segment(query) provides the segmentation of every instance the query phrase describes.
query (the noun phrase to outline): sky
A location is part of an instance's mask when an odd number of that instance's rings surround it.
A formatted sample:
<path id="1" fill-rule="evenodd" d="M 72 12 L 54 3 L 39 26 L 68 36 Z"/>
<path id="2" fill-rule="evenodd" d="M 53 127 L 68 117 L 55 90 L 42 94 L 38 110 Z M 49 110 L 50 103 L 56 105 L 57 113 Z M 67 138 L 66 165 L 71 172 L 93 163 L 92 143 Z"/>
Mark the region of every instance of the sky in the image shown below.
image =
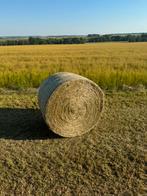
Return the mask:
<path id="1" fill-rule="evenodd" d="M 147 32 L 147 0 L 0 0 L 0 36 L 9 36 L 42 35 L 83 35 L 96 33 L 100 34 L 119 33 L 146 32 Z"/>

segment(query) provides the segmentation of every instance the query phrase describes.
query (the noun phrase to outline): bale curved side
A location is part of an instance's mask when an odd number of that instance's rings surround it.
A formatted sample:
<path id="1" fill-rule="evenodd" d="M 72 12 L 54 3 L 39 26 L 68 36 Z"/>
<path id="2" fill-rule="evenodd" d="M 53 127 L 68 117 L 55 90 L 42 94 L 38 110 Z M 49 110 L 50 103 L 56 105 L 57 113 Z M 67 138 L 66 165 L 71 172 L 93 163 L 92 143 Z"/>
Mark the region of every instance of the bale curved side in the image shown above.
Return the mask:
<path id="1" fill-rule="evenodd" d="M 61 72 L 53 75 L 43 82 L 41 86 L 40 86 L 38 98 L 39 100 L 39 105 L 44 118 L 46 123 L 51 130 L 60 135 L 66 137 L 72 137 L 81 135 L 89 131 L 95 127 L 101 114 L 103 107 L 104 99 L 104 95 L 102 91 L 95 83 L 88 79 L 84 77 L 71 73 Z"/>

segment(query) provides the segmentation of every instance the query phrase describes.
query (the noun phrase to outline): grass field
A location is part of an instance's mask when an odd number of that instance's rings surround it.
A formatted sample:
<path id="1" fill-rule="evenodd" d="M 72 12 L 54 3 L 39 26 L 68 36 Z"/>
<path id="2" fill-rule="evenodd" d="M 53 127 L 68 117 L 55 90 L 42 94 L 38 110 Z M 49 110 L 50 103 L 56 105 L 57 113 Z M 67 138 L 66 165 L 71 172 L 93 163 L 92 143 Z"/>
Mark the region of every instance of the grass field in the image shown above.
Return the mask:
<path id="1" fill-rule="evenodd" d="M 146 142 L 147 118 L 147 43 L 100 43 L 96 44 L 72 45 L 18 46 L 0 47 L 0 195 L 17 195 L 58 196 L 62 195 L 69 196 L 110 196 L 108 195 L 132 196 L 145 195 L 146 172 L 147 158 L 146 154 L 147 150 Z M 106 94 L 105 107 L 103 114 L 97 127 L 89 133 L 80 137 L 70 138 L 62 138 L 49 131 L 44 122 L 38 106 L 37 97 L 37 88 L 43 79 L 49 75 L 59 71 L 67 71 L 78 73 L 91 79 L 100 85 Z"/>
<path id="2" fill-rule="evenodd" d="M 100 43 L 96 44 L 70 45 L 55 45 L 33 46 L 18 46 L 0 47 L 0 87 L 14 88 L 29 87 L 38 87 L 42 80 L 51 74 L 56 72 L 63 71 L 68 71 L 80 74 L 87 77 L 91 79 L 100 85 L 104 89 L 114 89 L 112 90 L 122 89 L 124 85 L 132 86 L 136 88 L 141 85 L 145 88 L 147 87 L 147 43 Z"/>
<path id="3" fill-rule="evenodd" d="M 147 93 L 106 93 L 105 110 L 98 127 L 87 134 L 80 137 L 63 139 L 48 131 L 47 127 L 44 123 L 39 110 L 37 100 L 36 91 L 1 91 L 0 96 L 0 195 L 61 195 L 78 195 L 83 196 L 104 195 L 134 195 L 138 196 L 139 194 L 143 195 L 145 187 L 145 158 L 145 153 L 147 121 Z"/>

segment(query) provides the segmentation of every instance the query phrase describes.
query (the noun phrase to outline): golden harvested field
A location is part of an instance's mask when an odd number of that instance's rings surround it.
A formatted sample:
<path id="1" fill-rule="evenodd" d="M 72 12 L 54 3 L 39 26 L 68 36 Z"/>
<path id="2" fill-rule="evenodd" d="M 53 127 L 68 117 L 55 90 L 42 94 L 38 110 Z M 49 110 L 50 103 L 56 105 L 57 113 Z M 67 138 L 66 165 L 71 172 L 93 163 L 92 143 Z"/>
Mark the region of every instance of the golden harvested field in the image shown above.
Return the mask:
<path id="1" fill-rule="evenodd" d="M 56 72 L 63 71 L 68 71 L 80 74 L 87 77 L 91 79 L 100 85 L 104 89 L 114 90 L 121 89 L 125 85 L 136 87 L 142 85 L 146 88 L 147 86 L 147 43 L 99 43 L 95 44 L 71 45 L 59 45 L 25 46 L 5 46 L 0 47 L 0 87 L 14 88 L 27 87 L 38 87 L 42 80 L 51 74 Z"/>

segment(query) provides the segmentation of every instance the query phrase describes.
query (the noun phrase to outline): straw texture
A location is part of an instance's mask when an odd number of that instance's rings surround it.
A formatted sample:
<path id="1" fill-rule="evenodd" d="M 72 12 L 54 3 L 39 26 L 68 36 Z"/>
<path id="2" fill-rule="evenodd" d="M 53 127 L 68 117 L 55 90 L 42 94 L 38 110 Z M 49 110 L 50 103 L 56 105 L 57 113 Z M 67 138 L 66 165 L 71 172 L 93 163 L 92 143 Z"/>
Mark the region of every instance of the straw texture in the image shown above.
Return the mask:
<path id="1" fill-rule="evenodd" d="M 40 109 L 42 113 L 44 119 L 49 128 L 54 132 L 59 135 L 65 137 L 72 137 L 79 136 L 89 131 L 96 126 L 101 113 L 103 108 L 104 99 L 104 95 L 102 91 L 95 83 L 88 79 L 84 77 L 80 76 L 76 74 L 64 72 L 60 72 L 53 75 L 44 81 L 40 87 L 38 97 Z"/>

